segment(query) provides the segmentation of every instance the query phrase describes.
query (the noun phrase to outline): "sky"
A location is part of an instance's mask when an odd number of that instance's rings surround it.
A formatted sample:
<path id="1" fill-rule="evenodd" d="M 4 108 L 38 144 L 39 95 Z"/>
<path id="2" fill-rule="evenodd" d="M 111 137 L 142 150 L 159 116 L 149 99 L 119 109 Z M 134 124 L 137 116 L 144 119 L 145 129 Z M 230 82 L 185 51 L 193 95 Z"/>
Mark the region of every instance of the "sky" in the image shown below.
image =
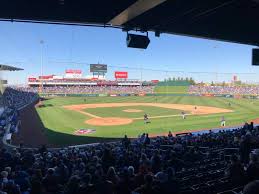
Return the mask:
<path id="1" fill-rule="evenodd" d="M 149 46 L 146 50 L 127 48 L 126 43 L 126 33 L 118 29 L 91 27 L 44 24 L 23 23 L 11 22 L 0 22 L 0 64 L 4 64 L 16 66 L 24 69 L 24 71 L 18 72 L 2 72 L 0 76 L 4 79 L 8 79 L 9 84 L 26 84 L 28 76 L 39 76 L 41 71 L 41 55 L 43 60 L 43 75 L 55 74 L 56 75 L 64 75 L 65 69 L 81 69 L 85 75 L 90 75 L 89 68 L 89 64 L 99 63 L 108 65 L 108 72 L 106 78 L 112 80 L 114 79 L 114 71 L 128 71 L 130 79 L 137 79 L 148 80 L 157 79 L 161 80 L 171 77 L 193 77 L 195 80 L 207 82 L 216 81 L 230 81 L 236 74 L 240 80 L 247 82 L 259 82 L 259 67 L 251 66 L 251 50 L 253 46 L 244 45 L 219 41 L 167 34 L 162 34 L 159 38 L 154 36 L 153 32 L 149 33 L 150 42 Z M 39 44 L 42 39 L 44 44 Z"/>

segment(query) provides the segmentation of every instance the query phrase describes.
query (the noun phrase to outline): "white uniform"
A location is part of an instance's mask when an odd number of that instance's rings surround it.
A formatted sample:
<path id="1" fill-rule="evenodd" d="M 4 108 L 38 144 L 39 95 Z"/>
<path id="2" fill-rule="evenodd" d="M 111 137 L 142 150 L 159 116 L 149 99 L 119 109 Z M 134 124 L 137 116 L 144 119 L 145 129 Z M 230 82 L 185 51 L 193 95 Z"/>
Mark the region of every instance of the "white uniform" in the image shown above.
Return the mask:
<path id="1" fill-rule="evenodd" d="M 182 118 L 185 119 L 186 117 L 184 112 L 182 112 Z"/>
<path id="2" fill-rule="evenodd" d="M 223 128 L 226 124 L 226 122 L 224 116 L 223 116 L 221 120 L 221 125 Z"/>

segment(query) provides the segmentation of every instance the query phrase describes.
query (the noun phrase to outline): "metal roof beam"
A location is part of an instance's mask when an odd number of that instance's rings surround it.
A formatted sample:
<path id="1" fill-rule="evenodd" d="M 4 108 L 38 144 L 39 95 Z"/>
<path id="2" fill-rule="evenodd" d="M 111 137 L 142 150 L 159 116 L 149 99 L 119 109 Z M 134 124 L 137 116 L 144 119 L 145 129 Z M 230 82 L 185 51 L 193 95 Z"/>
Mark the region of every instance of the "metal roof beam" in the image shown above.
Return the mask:
<path id="1" fill-rule="evenodd" d="M 139 0 L 133 4 L 123 11 L 118 15 L 113 18 L 113 19 L 109 21 L 110 24 L 114 26 L 118 26 L 122 25 L 140 15 L 157 6 L 163 3 L 168 0 Z"/>
<path id="2" fill-rule="evenodd" d="M 24 69 L 11 66 L 7 65 L 0 64 L 0 71 L 17 71 L 24 70 Z"/>

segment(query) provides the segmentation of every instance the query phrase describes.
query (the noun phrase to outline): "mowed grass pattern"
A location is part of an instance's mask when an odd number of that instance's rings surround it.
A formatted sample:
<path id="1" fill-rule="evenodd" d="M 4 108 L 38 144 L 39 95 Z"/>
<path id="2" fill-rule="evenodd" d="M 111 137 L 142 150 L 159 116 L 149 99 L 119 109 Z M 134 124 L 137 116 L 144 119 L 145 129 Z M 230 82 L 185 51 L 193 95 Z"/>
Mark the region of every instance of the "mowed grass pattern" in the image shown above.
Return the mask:
<path id="1" fill-rule="evenodd" d="M 169 108 L 164 108 L 148 106 L 124 106 L 122 107 L 112 107 L 94 108 L 90 108 L 84 109 L 84 111 L 100 117 L 112 117 L 131 118 L 143 118 L 143 115 L 146 113 L 150 117 L 170 115 L 177 115 L 181 114 L 182 110 L 171 109 Z M 143 112 L 127 112 L 123 111 L 126 110 L 129 109 L 141 110 Z"/>
<path id="2" fill-rule="evenodd" d="M 36 109 L 46 129 L 45 132 L 51 144 L 63 145 L 68 143 L 76 143 L 80 144 L 89 142 L 89 138 L 82 138 L 78 139 L 74 134 L 75 129 L 86 128 L 95 129 L 96 132 L 85 136 L 90 137 L 99 137 L 94 141 L 98 141 L 98 138 L 115 138 L 121 137 L 125 134 L 131 137 L 136 137 L 140 134 L 145 132 L 156 135 L 161 134 L 166 134 L 169 130 L 176 132 L 187 130 L 205 129 L 219 127 L 222 114 L 202 115 L 195 115 L 187 116 L 187 119 L 183 120 L 180 116 L 178 117 L 151 119 L 151 124 L 144 125 L 143 120 L 136 120 L 132 123 L 128 125 L 116 126 L 92 126 L 84 123 L 86 120 L 91 118 L 78 112 L 67 110 L 63 108 L 64 105 L 83 104 L 85 98 L 87 103 L 113 103 L 134 102 L 161 103 L 186 104 L 209 106 L 231 109 L 235 112 L 224 114 L 227 126 L 238 125 L 259 117 L 259 100 L 238 99 L 226 98 L 195 97 L 187 96 L 173 96 L 155 97 L 149 96 L 151 97 L 90 97 L 86 98 L 76 97 L 58 97 L 44 101 L 46 107 Z M 66 140 L 59 138 L 59 133 L 70 134 Z M 108 117 L 114 114 L 113 108 L 107 110 Z M 133 108 L 140 109 L 143 107 L 138 106 Z M 230 102 L 232 106 L 228 106 Z M 131 113 L 126 113 L 130 115 Z"/>
<path id="3" fill-rule="evenodd" d="M 156 94 L 157 93 L 170 93 L 187 94 L 188 92 L 188 88 L 190 87 L 186 86 L 156 86 L 154 90 Z"/>

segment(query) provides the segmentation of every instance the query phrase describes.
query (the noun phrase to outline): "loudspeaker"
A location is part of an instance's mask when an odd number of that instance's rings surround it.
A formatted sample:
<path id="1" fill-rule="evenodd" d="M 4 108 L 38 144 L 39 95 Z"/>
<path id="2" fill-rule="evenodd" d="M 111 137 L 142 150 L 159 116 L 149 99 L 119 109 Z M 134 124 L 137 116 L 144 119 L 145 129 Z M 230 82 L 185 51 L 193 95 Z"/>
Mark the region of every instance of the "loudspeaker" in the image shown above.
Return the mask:
<path id="1" fill-rule="evenodd" d="M 155 31 L 155 35 L 156 37 L 160 37 L 160 31 Z"/>
<path id="2" fill-rule="evenodd" d="M 259 66 L 259 50 L 257 47 L 256 49 L 252 49 L 252 65 L 257 66 Z"/>
<path id="3" fill-rule="evenodd" d="M 127 34 L 127 40 L 126 38 L 127 46 L 133 48 L 137 48 L 146 49 L 148 46 L 150 42 L 150 40 L 147 36 L 132 34 Z"/>

